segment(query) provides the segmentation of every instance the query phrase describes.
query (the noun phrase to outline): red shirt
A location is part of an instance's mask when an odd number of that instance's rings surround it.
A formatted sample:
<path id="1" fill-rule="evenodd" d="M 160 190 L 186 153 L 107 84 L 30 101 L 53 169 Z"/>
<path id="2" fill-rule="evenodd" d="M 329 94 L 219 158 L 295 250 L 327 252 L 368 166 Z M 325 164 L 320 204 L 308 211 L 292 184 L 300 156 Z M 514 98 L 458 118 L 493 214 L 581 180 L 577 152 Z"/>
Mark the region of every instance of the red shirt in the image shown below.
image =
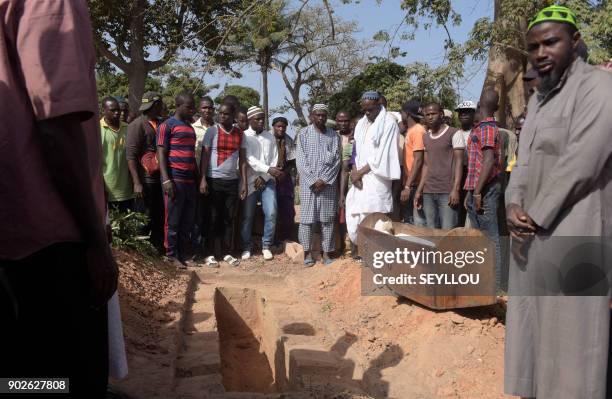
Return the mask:
<path id="1" fill-rule="evenodd" d="M 467 148 L 468 152 L 468 167 L 467 176 L 465 182 L 464 189 L 470 191 L 475 189 L 480 175 L 484 158 L 483 150 L 491 147 L 494 151 L 494 162 L 492 170 L 488 178 L 486 184 L 491 181 L 502 171 L 501 156 L 501 147 L 498 127 L 494 118 L 489 117 L 477 124 L 472 130 L 468 138 Z"/>

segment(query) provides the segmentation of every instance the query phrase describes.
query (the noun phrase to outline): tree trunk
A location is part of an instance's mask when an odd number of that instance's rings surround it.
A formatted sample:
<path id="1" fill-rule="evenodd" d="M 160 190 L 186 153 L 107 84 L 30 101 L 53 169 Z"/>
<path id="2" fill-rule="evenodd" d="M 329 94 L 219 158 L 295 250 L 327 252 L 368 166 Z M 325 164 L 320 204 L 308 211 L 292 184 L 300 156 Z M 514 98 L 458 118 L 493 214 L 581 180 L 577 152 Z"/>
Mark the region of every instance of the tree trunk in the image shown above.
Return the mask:
<path id="1" fill-rule="evenodd" d="M 500 127 L 513 128 L 515 119 L 524 112 L 526 104 L 526 95 L 522 78 L 526 60 L 526 56 L 519 51 L 508 48 L 502 48 L 492 45 L 489 50 L 488 65 L 483 90 L 493 88 L 498 92 L 500 100 L 498 110 L 495 115 Z M 502 16 L 501 0 L 495 0 L 494 7 L 494 24 L 503 23 Z M 512 44 L 517 48 L 524 48 L 523 43 L 519 43 L 519 38 Z"/>
<path id="2" fill-rule="evenodd" d="M 269 113 L 268 98 L 268 70 L 267 65 L 261 65 L 262 83 L 263 99 L 264 119 L 265 117 L 264 123 L 265 129 L 269 129 L 268 119 Z"/>
<path id="3" fill-rule="evenodd" d="M 129 85 L 129 108 L 132 113 L 133 111 L 135 115 L 138 115 L 138 108 L 140 107 L 143 94 L 144 94 L 146 77 L 147 77 L 147 72 L 144 67 L 144 65 L 140 68 L 133 65 L 130 69 L 126 74 L 128 79 Z"/>

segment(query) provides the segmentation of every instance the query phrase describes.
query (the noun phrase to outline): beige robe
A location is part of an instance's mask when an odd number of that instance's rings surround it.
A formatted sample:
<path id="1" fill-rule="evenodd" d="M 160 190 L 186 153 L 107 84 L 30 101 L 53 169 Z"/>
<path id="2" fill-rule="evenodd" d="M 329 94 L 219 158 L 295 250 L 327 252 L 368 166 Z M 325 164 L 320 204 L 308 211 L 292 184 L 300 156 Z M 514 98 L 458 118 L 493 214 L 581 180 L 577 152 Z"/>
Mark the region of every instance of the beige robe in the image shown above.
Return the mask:
<path id="1" fill-rule="evenodd" d="M 506 323 L 505 392 L 513 395 L 543 399 L 601 399 L 612 396 L 612 392 L 606 393 L 610 324 L 609 289 L 609 281 L 603 280 L 604 289 L 599 291 L 601 296 L 564 296 L 563 284 L 572 282 L 555 267 L 576 242 L 588 240 L 611 242 L 612 230 L 612 74 L 598 70 L 578 59 L 571 64 L 558 86 L 541 102 L 533 95 L 529 103 L 528 114 L 520 138 L 517 163 L 512 172 L 505 199 L 507 204 L 519 204 L 542 229 L 531 243 L 528 263 L 522 266 L 512 255 L 510 261 L 509 299 Z M 540 288 L 562 281 L 565 276 L 565 281 L 547 291 Z M 603 264 L 610 268 L 610 260 L 603 255 Z M 581 272 L 580 266 L 573 271 Z"/>

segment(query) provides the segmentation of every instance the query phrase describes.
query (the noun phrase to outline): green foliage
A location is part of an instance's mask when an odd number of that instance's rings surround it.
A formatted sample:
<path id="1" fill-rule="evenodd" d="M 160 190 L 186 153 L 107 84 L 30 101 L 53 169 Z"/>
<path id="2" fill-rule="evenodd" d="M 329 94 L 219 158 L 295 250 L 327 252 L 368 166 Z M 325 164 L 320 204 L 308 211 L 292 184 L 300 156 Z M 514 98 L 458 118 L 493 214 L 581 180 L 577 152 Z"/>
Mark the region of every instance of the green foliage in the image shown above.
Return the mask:
<path id="1" fill-rule="evenodd" d="M 207 95 L 210 91 L 219 87 L 219 85 L 206 85 L 203 81 L 201 76 L 197 71 L 195 67 L 185 62 L 180 63 L 172 63 L 161 68 L 153 73 L 162 82 L 162 86 L 159 91 L 162 95 L 164 103 L 168 106 L 171 111 L 175 108 L 175 98 L 182 90 L 188 90 L 192 92 L 197 102 L 201 98 Z"/>
<path id="2" fill-rule="evenodd" d="M 398 81 L 405 77 L 405 69 L 400 65 L 390 61 L 385 60 L 375 64 L 368 65 L 363 72 L 348 81 L 342 90 L 332 96 L 329 100 L 330 115 L 334 116 L 339 110 L 345 110 L 349 112 L 352 117 L 356 116 L 361 113 L 360 102 L 361 96 L 365 90 L 376 90 L 386 96 L 390 88 L 397 84 Z"/>
<path id="3" fill-rule="evenodd" d="M 103 98 L 107 96 L 116 96 L 127 97 L 129 88 L 127 76 L 123 73 L 114 71 L 106 71 L 103 69 L 98 69 L 96 75 L 98 98 L 99 104 Z M 161 79 L 155 77 L 149 76 L 145 82 L 145 91 L 154 91 L 163 92 Z"/>
<path id="4" fill-rule="evenodd" d="M 122 213 L 111 209 L 110 214 L 110 219 L 112 235 L 112 245 L 118 248 L 132 250 L 146 256 L 153 256 L 157 253 L 155 249 L 151 244 L 146 236 L 140 236 L 140 233 L 148 221 L 147 216 L 141 213 L 136 212 Z"/>
<path id="5" fill-rule="evenodd" d="M 226 95 L 233 95 L 237 97 L 241 105 L 248 108 L 252 106 L 260 105 L 260 95 L 258 91 L 249 87 L 238 85 L 225 85 L 222 92 L 215 98 L 215 103 L 220 104 L 223 99 Z"/>

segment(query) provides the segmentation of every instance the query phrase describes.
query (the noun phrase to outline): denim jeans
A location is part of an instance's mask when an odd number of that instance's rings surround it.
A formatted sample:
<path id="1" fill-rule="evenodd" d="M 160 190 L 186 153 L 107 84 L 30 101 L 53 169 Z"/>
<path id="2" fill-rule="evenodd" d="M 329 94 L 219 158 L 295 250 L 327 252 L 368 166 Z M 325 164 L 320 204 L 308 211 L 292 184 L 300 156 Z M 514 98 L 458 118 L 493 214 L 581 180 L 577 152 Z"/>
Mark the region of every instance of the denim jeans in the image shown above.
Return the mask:
<path id="1" fill-rule="evenodd" d="M 501 251 L 497 211 L 501 190 L 501 183 L 497 180 L 486 185 L 481 193 L 481 213 L 476 213 L 474 206 L 474 198 L 471 191 L 467 193 L 467 209 L 471 224 L 471 227 L 481 230 L 495 244 L 496 258 L 495 273 L 497 290 L 501 289 L 501 280 L 502 276 L 501 267 Z"/>
<path id="2" fill-rule="evenodd" d="M 276 188 L 275 179 L 271 178 L 267 182 L 264 190 L 250 193 L 244 201 L 243 208 L 243 217 L 241 229 L 241 239 L 244 252 L 252 250 L 252 227 L 256 208 L 258 200 L 261 200 L 264 217 L 264 228 L 262 240 L 262 249 L 269 249 L 273 244 L 277 215 L 277 209 Z"/>
<path id="3" fill-rule="evenodd" d="M 413 187 L 410 192 L 410 195 L 407 203 L 402 205 L 402 212 L 403 222 L 409 224 L 416 226 L 422 227 L 426 226 L 426 219 L 424 209 L 416 209 L 414 206 L 414 199 L 416 192 L 416 187 Z"/>
<path id="4" fill-rule="evenodd" d="M 448 205 L 449 193 L 423 193 L 423 208 L 425 215 L 427 227 L 432 228 L 452 229 L 458 226 L 458 208 L 452 208 Z"/>

